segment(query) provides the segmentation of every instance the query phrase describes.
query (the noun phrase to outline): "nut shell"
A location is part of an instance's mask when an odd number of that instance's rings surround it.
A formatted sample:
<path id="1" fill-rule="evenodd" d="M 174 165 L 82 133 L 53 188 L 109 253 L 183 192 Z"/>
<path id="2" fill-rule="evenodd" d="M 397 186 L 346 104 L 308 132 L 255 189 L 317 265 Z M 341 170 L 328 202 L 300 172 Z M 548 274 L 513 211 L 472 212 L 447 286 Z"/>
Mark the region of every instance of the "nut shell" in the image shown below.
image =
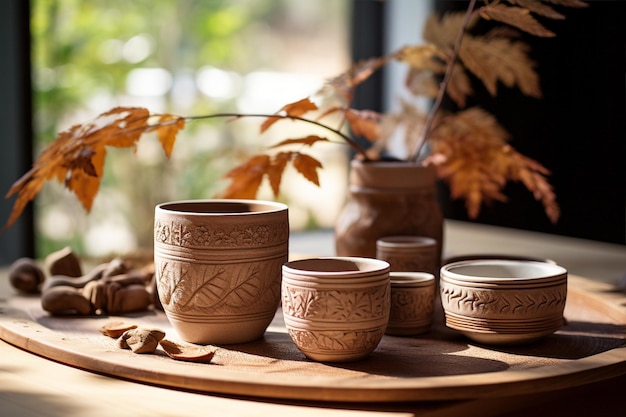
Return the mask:
<path id="1" fill-rule="evenodd" d="M 24 257 L 26 258 L 20 258 L 12 263 L 9 269 L 9 280 L 12 287 L 21 292 L 34 294 L 40 292 L 41 286 L 45 279 L 45 275 L 42 269 L 34 259 Z"/>

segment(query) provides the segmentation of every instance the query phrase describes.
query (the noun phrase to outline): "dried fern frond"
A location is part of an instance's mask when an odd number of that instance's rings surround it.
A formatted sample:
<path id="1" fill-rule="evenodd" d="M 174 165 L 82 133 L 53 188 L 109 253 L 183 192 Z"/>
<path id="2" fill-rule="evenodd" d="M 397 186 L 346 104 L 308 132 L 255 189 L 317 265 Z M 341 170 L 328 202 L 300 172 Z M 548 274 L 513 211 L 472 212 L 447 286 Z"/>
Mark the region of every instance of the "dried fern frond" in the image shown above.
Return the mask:
<path id="1" fill-rule="evenodd" d="M 482 205 L 495 201 L 506 202 L 507 198 L 502 191 L 508 181 L 520 181 L 531 191 L 536 199 L 542 202 L 547 216 L 553 222 L 557 222 L 560 212 L 555 195 L 546 178 L 550 172 L 539 163 L 518 153 L 507 142 L 509 134 L 492 115 L 479 108 L 474 107 L 458 113 L 445 116 L 436 126 L 431 137 L 431 155 L 426 162 L 437 165 L 438 175 L 449 183 L 452 199 L 464 199 L 469 218 L 475 219 L 479 215 Z"/>
<path id="2" fill-rule="evenodd" d="M 506 38 L 488 38 L 467 35 L 459 51 L 459 57 L 464 66 L 482 81 L 486 88 L 492 96 L 496 96 L 498 81 L 510 88 L 519 88 L 522 93 L 528 96 L 538 98 L 542 96 L 538 75 L 534 69 L 536 64 L 528 56 L 530 48 L 527 44 L 520 41 L 512 41 Z"/>

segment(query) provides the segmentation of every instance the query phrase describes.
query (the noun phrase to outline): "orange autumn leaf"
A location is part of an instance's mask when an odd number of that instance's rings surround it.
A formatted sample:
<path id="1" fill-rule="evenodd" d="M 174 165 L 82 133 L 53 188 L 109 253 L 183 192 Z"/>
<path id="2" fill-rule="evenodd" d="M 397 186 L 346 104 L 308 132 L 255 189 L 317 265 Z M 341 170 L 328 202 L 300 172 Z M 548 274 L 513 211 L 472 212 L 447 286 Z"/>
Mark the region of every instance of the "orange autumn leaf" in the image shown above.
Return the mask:
<path id="1" fill-rule="evenodd" d="M 261 133 L 265 131 L 272 125 L 277 121 L 283 118 L 288 117 L 300 117 L 310 111 L 316 110 L 319 108 L 308 98 L 307 98 L 288 104 L 282 107 L 277 113 L 280 116 L 271 116 L 266 119 L 262 124 L 260 129 Z"/>
<path id="2" fill-rule="evenodd" d="M 273 158 L 265 154 L 255 155 L 225 174 L 224 177 L 232 180 L 231 184 L 221 195 L 222 198 L 245 198 L 254 199 L 261 185 L 263 178 L 267 176 L 275 196 L 278 196 L 282 177 L 287 164 L 291 162 L 296 170 L 308 180 L 319 187 L 319 180 L 317 169 L 322 168 L 322 164 L 316 159 L 308 155 L 297 152 L 279 152 Z"/>
<path id="3" fill-rule="evenodd" d="M 126 147 L 135 149 L 137 142 L 143 133 L 156 130 L 167 156 L 171 153 L 176 132 L 184 126 L 184 119 L 177 116 L 163 115 L 158 118 L 156 123 L 150 124 L 151 115 L 147 109 L 131 107 L 116 107 L 83 124 L 76 125 L 58 134 L 57 138 L 45 148 L 30 170 L 14 183 L 5 196 L 7 198 L 17 194 L 13 209 L 4 227 L 5 231 L 18 219 L 28 203 L 34 199 L 47 181 L 55 180 L 64 184 L 67 189 L 74 193 L 86 211 L 90 211 L 100 186 L 108 146 L 121 148 Z M 160 122 L 165 123 L 161 127 Z"/>
<path id="4" fill-rule="evenodd" d="M 322 168 L 322 164 L 316 159 L 310 156 L 305 154 L 297 153 L 293 160 L 293 165 L 296 170 L 300 173 L 308 180 L 318 186 L 319 186 L 319 179 L 317 169 Z"/>
<path id="5" fill-rule="evenodd" d="M 501 4 L 496 4 L 494 5 L 488 4 L 480 10 L 481 17 L 487 20 L 496 20 L 518 28 L 533 35 L 541 37 L 553 37 L 557 35 L 545 27 L 536 19 L 531 15 L 530 10 L 522 7 L 512 7 Z"/>
<path id="6" fill-rule="evenodd" d="M 254 199 L 265 175 L 270 165 L 270 155 L 262 155 L 256 155 L 226 173 L 224 177 L 232 179 L 230 186 L 226 189 L 222 195 L 223 198 L 235 198 Z"/>
<path id="7" fill-rule="evenodd" d="M 451 197 L 455 199 L 464 199 L 468 215 L 472 220 L 478 217 L 482 205 L 494 201 L 506 202 L 508 198 L 502 193 L 507 181 L 519 181 L 543 204 L 546 215 L 554 224 L 558 220 L 560 209 L 552 188 L 545 177 L 550 174 L 547 169 L 537 162 L 520 154 L 507 144 L 508 132 L 502 128 L 492 115 L 479 108 L 472 108 L 447 117 L 445 125 L 440 125 L 433 133 L 432 142 L 432 154 L 429 161 L 437 166 L 438 176 L 449 183 Z"/>
<path id="8" fill-rule="evenodd" d="M 177 135 L 179 131 L 184 129 L 185 125 L 185 119 L 181 117 L 166 114 L 159 116 L 157 126 L 151 128 L 148 130 L 156 130 L 159 141 L 161 144 L 165 154 L 168 158 L 171 156 Z"/>
<path id="9" fill-rule="evenodd" d="M 271 148 L 275 148 L 292 145 L 298 145 L 312 146 L 318 142 L 329 142 L 328 138 L 324 138 L 316 135 L 310 135 L 303 138 L 289 139 L 284 140 L 272 146 Z"/>
<path id="10" fill-rule="evenodd" d="M 360 61 L 354 64 L 350 69 L 328 81 L 327 86 L 331 88 L 341 97 L 348 102 L 352 102 L 353 98 L 353 92 L 356 87 L 364 82 L 368 79 L 381 68 L 388 63 L 391 58 L 390 56 L 383 56 Z"/>
<path id="11" fill-rule="evenodd" d="M 282 179 L 283 174 L 286 167 L 288 163 L 291 159 L 292 153 L 288 152 L 280 152 L 274 156 L 268 168 L 267 173 L 268 177 L 274 196 L 278 196 Z"/>
<path id="12" fill-rule="evenodd" d="M 346 118 L 354 135 L 358 136 L 362 136 L 371 141 L 375 141 L 379 139 L 381 135 L 380 122 L 381 124 L 381 115 L 377 112 L 366 110 L 360 110 L 349 109 L 345 112 Z"/>

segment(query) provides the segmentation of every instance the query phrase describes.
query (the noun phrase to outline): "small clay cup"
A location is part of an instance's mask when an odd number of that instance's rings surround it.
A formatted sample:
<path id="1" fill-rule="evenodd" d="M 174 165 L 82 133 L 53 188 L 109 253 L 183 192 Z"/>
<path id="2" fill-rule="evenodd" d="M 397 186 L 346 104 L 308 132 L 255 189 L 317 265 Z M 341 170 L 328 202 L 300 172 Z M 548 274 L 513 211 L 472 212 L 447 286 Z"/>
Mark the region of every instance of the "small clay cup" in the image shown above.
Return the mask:
<path id="1" fill-rule="evenodd" d="M 376 243 L 376 258 L 387 261 L 390 265 L 391 271 L 395 272 L 399 271 L 403 272 L 407 271 L 412 272 L 427 272 L 432 274 L 438 276 L 440 266 L 438 260 L 439 258 L 437 241 L 433 238 L 422 236 L 408 236 L 387 236 L 378 239 Z"/>
<path id="2" fill-rule="evenodd" d="M 160 204 L 155 208 L 154 245 L 155 278 L 159 298 L 168 320 L 184 341 L 201 344 L 228 344 L 249 342 L 261 337 L 272 320 L 280 303 L 281 266 L 288 260 L 289 223 L 287 206 L 281 203 L 253 200 L 191 200 Z"/>
<path id="3" fill-rule="evenodd" d="M 285 325 L 293 342 L 304 355 L 312 360 L 326 362 L 345 362 L 363 359 L 376 349 L 383 336 L 388 323 L 390 312 L 390 294 L 389 263 L 371 258 L 347 257 L 327 257 L 303 259 L 289 262 L 283 266 L 282 297 L 282 307 Z"/>
<path id="4" fill-rule="evenodd" d="M 386 334 L 397 336 L 409 336 L 423 334 L 430 330 L 433 320 L 435 296 L 436 292 L 435 278 L 432 274 L 424 272 L 390 272 L 391 292 L 391 312 Z"/>

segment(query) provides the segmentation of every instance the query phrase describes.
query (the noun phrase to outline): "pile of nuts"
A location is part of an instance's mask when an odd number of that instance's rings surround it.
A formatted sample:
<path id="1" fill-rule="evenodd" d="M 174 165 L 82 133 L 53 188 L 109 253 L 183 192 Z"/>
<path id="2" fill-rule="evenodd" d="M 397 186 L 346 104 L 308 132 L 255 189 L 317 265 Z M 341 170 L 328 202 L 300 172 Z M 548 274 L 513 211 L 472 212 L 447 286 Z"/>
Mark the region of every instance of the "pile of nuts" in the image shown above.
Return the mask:
<path id="1" fill-rule="evenodd" d="M 118 258 L 99 264 L 84 275 L 79 259 L 70 248 L 66 247 L 47 256 L 42 267 L 36 260 L 29 258 L 19 258 L 9 267 L 9 281 L 13 288 L 24 294 L 41 294 L 41 307 L 51 315 L 58 316 L 91 316 L 122 315 L 144 311 L 151 307 L 162 310 L 162 306 L 158 298 L 154 273 L 154 263 L 149 263 L 136 268 L 131 261 Z M 103 335 L 117 339 L 116 346 L 121 349 L 129 349 L 134 353 L 142 354 L 155 352 L 159 346 L 169 357 L 177 360 L 210 363 L 216 350 L 213 346 L 184 345 L 165 339 L 165 332 L 155 328 L 140 328 L 136 325 L 112 320 L 99 329 Z"/>
<path id="2" fill-rule="evenodd" d="M 43 309 L 52 315 L 74 315 L 85 316 L 110 314 L 119 315 L 147 310 L 152 306 L 162 308 L 155 291 L 154 268 L 152 263 L 139 267 L 133 266 L 131 262 L 118 258 L 98 265 L 84 275 L 79 259 L 70 248 L 66 247 L 47 256 L 42 268 L 35 259 L 21 258 L 13 263 L 9 270 L 9 279 L 12 286 L 22 293 L 36 294 L 41 292 L 41 304 Z"/>

